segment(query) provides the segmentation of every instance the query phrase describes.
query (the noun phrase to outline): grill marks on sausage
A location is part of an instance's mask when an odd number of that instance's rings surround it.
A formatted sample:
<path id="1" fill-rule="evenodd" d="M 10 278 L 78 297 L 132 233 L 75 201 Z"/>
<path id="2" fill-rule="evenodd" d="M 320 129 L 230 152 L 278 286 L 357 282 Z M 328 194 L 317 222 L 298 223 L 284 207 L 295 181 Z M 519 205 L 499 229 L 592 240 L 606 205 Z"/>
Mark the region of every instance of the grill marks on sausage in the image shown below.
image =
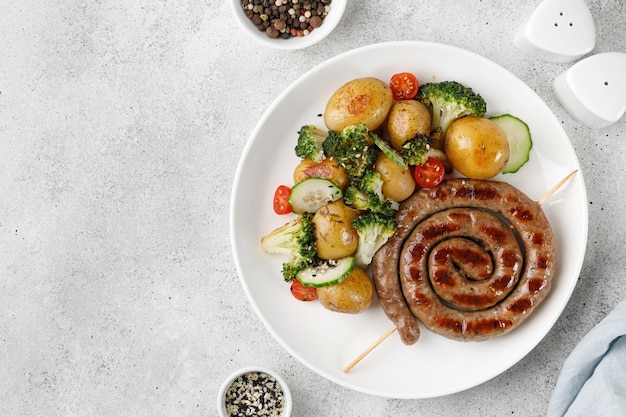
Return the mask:
<path id="1" fill-rule="evenodd" d="M 423 294 L 414 294 L 412 300 L 416 305 L 420 305 L 425 307 L 429 307 L 431 304 L 430 300 Z"/>
<path id="2" fill-rule="evenodd" d="M 533 216 L 531 212 L 525 208 L 523 207 L 512 207 L 509 211 L 513 217 L 521 221 L 528 222 L 532 221 L 533 220 Z"/>
<path id="3" fill-rule="evenodd" d="M 493 227 L 483 227 L 482 232 L 489 236 L 490 240 L 496 244 L 500 244 L 504 243 L 505 239 L 505 237 L 501 230 Z"/>
<path id="4" fill-rule="evenodd" d="M 419 333 L 416 318 L 432 331 L 456 340 L 483 340 L 506 333 L 519 325 L 549 292 L 555 265 L 555 243 L 550 226 L 540 206 L 511 185 L 499 182 L 462 179 L 445 180 L 437 187 L 419 190 L 402 204 L 396 215 L 399 231 L 377 252 L 372 264 L 374 281 L 381 304 L 386 314 L 398 327 L 402 341 L 406 344 L 416 343 Z M 393 302 L 384 294 L 394 294 Z"/>
<path id="5" fill-rule="evenodd" d="M 540 257 L 537 257 L 535 262 L 533 266 L 533 268 L 538 269 L 547 269 L 549 261 L 547 257 L 543 256 L 538 256 Z"/>
<path id="6" fill-rule="evenodd" d="M 455 283 L 450 273 L 443 271 L 436 271 L 433 275 L 433 282 L 437 284 L 437 285 L 451 287 L 455 286 Z"/>
<path id="7" fill-rule="evenodd" d="M 530 233 L 528 237 L 529 240 L 532 244 L 537 245 L 539 246 L 543 244 L 544 240 L 544 238 L 543 233 Z"/>
<path id="8" fill-rule="evenodd" d="M 504 250 L 502 253 L 501 257 L 504 265 L 509 268 L 513 268 L 517 263 L 517 257 L 515 252 L 514 251 L 510 251 Z"/>
<path id="9" fill-rule="evenodd" d="M 528 289 L 532 294 L 537 293 L 541 291 L 547 284 L 546 280 L 540 279 L 530 279 L 528 285 Z"/>
<path id="10" fill-rule="evenodd" d="M 517 300 L 508 306 L 508 310 L 518 315 L 523 314 L 530 310 L 532 306 L 532 301 L 527 297 Z"/>
<path id="11" fill-rule="evenodd" d="M 488 253 L 481 251 L 470 242 L 465 242 L 464 246 L 460 244 L 453 247 L 446 247 L 439 249 L 437 248 L 432 252 L 433 266 L 445 265 L 450 262 L 463 266 L 469 271 L 468 276 L 476 277 L 476 279 L 488 277 L 492 271 L 492 260 Z"/>
<path id="12" fill-rule="evenodd" d="M 453 302 L 451 305 L 457 308 L 461 306 L 466 306 L 467 311 L 473 311 L 482 309 L 486 305 L 494 305 L 497 301 L 497 297 L 493 294 L 471 294 L 462 293 L 458 294 L 453 294 Z"/>
<path id="13" fill-rule="evenodd" d="M 493 291 L 497 293 L 501 293 L 507 290 L 512 288 L 515 283 L 514 277 L 510 276 L 503 276 L 498 279 L 494 280 L 492 285 L 491 288 Z"/>
<path id="14" fill-rule="evenodd" d="M 432 239 L 437 238 L 453 231 L 456 231 L 460 228 L 456 225 L 450 224 L 433 224 L 432 226 L 422 231 L 422 233 L 426 239 Z"/>
<path id="15" fill-rule="evenodd" d="M 512 328 L 513 324 L 511 320 L 494 319 L 476 320 L 471 321 L 460 319 L 454 319 L 446 317 L 437 318 L 436 322 L 438 327 L 447 331 L 455 333 L 478 333 L 501 332 Z"/>

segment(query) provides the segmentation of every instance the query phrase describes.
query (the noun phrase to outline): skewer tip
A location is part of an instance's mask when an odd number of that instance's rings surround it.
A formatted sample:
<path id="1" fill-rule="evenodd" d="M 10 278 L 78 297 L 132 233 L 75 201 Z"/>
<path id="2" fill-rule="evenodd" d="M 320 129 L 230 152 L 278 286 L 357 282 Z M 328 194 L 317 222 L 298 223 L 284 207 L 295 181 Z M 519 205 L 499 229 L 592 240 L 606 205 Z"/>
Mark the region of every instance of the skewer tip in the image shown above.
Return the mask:
<path id="1" fill-rule="evenodd" d="M 394 332 L 398 328 L 394 325 L 388 330 L 371 345 L 349 364 L 343 370 L 344 373 L 347 373 L 366 356 L 374 349 Z"/>
<path id="2" fill-rule="evenodd" d="M 541 205 L 549 198 L 575 174 L 579 171 L 576 169 L 571 172 L 556 184 L 541 198 L 537 201 L 537 204 Z"/>

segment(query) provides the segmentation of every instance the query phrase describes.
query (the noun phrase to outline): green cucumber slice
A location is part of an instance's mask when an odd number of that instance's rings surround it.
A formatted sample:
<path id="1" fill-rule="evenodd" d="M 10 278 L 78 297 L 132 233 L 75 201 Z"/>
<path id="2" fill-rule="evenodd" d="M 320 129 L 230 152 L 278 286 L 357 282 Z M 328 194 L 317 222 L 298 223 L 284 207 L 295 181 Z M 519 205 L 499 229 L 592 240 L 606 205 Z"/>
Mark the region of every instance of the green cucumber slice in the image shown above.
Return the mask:
<path id="1" fill-rule="evenodd" d="M 385 155 L 391 159 L 397 164 L 404 169 L 408 169 L 408 166 L 400 154 L 394 149 L 384 140 L 372 132 L 368 132 L 370 137 L 376 145 Z"/>
<path id="2" fill-rule="evenodd" d="M 297 214 L 310 213 L 315 213 L 318 209 L 327 204 L 342 198 L 343 194 L 341 188 L 331 181 L 324 178 L 312 178 L 304 179 L 293 186 L 288 200 L 293 212 Z"/>
<path id="3" fill-rule="evenodd" d="M 355 261 L 354 257 L 349 256 L 338 260 L 324 261 L 319 265 L 308 267 L 300 271 L 297 275 L 297 279 L 305 286 L 320 288 L 323 287 L 337 284 L 344 280 L 354 269 Z"/>
<path id="4" fill-rule="evenodd" d="M 510 152 L 509 160 L 503 169 L 501 173 L 516 173 L 529 159 L 532 146 L 532 139 L 529 128 L 525 122 L 518 118 L 509 114 L 499 115 L 489 119 L 498 124 L 505 132 L 508 140 Z"/>

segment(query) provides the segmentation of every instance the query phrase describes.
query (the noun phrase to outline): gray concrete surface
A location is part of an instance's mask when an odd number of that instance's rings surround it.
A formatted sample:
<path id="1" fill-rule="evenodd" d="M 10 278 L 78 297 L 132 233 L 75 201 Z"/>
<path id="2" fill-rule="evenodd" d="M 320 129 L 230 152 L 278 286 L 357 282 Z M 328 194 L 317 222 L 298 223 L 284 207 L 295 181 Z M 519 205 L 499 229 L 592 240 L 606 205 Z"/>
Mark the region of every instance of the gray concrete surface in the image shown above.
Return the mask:
<path id="1" fill-rule="evenodd" d="M 227 2 L 182 0 L 158 1 L 2 1 L 0 28 L 0 416 L 213 416 L 218 385 L 235 369 L 253 362 L 279 371 L 292 386 L 295 416 L 543 416 L 563 361 L 582 336 L 626 295 L 624 188 L 625 120 L 602 130 L 590 130 L 572 119 L 556 101 L 550 82 L 569 65 L 544 63 L 521 53 L 512 44 L 513 34 L 540 1 L 408 2 L 350 1 L 340 26 L 324 42 L 303 51 L 287 52 L 263 48 L 240 33 Z M 550 106 L 572 140 L 587 181 L 589 204 L 589 238 L 586 258 L 573 297 L 553 329 L 529 355 L 500 376 L 465 392 L 426 400 L 391 400 L 357 393 L 326 380 L 300 364 L 274 340 L 254 313 L 239 282 L 231 254 L 228 223 L 230 193 L 239 156 L 254 125 L 273 100 L 303 72 L 344 51 L 376 42 L 415 39 L 441 42 L 474 51 L 504 66 L 525 81 Z M 626 11 L 621 0 L 588 1 L 597 26 L 596 52 L 626 51 Z"/>

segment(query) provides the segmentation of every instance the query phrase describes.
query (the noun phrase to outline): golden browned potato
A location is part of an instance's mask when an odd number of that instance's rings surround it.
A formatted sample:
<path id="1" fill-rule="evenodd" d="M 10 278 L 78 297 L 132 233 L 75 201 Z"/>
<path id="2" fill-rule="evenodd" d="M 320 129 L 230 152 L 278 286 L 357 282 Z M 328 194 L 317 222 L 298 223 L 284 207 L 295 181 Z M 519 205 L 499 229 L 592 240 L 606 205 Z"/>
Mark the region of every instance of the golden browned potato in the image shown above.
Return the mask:
<path id="1" fill-rule="evenodd" d="M 507 137 L 504 131 L 494 122 L 486 118 L 474 116 L 467 116 L 453 122 L 449 127 L 446 133 L 444 142 L 445 152 L 455 169 L 467 177 L 478 179 L 489 179 L 500 173 L 508 161 L 510 154 Z"/>
<path id="2" fill-rule="evenodd" d="M 330 180 L 342 189 L 345 189 L 348 183 L 348 177 L 343 168 L 338 164 L 337 159 L 327 158 L 317 163 L 308 158 L 302 160 L 296 167 L 294 171 L 293 178 L 295 184 L 307 178 L 324 178 Z"/>
<path id="3" fill-rule="evenodd" d="M 379 173 L 383 181 L 382 191 L 385 198 L 399 202 L 404 200 L 410 196 L 414 191 L 416 185 L 410 170 L 402 167 L 381 152 L 377 158 L 374 166 L 374 170 Z"/>
<path id="4" fill-rule="evenodd" d="M 327 103 L 324 113 L 324 122 L 328 129 L 340 132 L 346 127 L 360 123 L 364 123 L 369 130 L 376 130 L 382 125 L 389 112 L 393 102 L 393 97 L 390 87 L 379 79 L 371 77 L 356 78 L 348 82 L 335 91 Z"/>
<path id="5" fill-rule="evenodd" d="M 358 234 L 351 222 L 360 214 L 355 210 L 349 207 L 340 199 L 324 206 L 315 213 L 312 220 L 315 227 L 314 233 L 316 238 L 316 247 L 319 258 L 327 260 L 334 259 L 338 259 L 352 255 L 356 252 L 359 239 Z"/>
<path id="6" fill-rule="evenodd" d="M 396 150 L 401 151 L 403 143 L 419 134 L 426 135 L 430 134 L 431 122 L 431 114 L 429 109 L 421 102 L 414 100 L 403 100 L 393 104 L 389 113 L 386 124 L 386 129 L 389 140 L 391 144 Z"/>
<path id="7" fill-rule="evenodd" d="M 371 304 L 373 296 L 373 286 L 369 277 L 364 270 L 355 266 L 353 270 L 341 283 L 317 289 L 318 298 L 321 304 L 327 309 L 332 311 L 353 314 L 361 313 L 367 309 Z"/>

